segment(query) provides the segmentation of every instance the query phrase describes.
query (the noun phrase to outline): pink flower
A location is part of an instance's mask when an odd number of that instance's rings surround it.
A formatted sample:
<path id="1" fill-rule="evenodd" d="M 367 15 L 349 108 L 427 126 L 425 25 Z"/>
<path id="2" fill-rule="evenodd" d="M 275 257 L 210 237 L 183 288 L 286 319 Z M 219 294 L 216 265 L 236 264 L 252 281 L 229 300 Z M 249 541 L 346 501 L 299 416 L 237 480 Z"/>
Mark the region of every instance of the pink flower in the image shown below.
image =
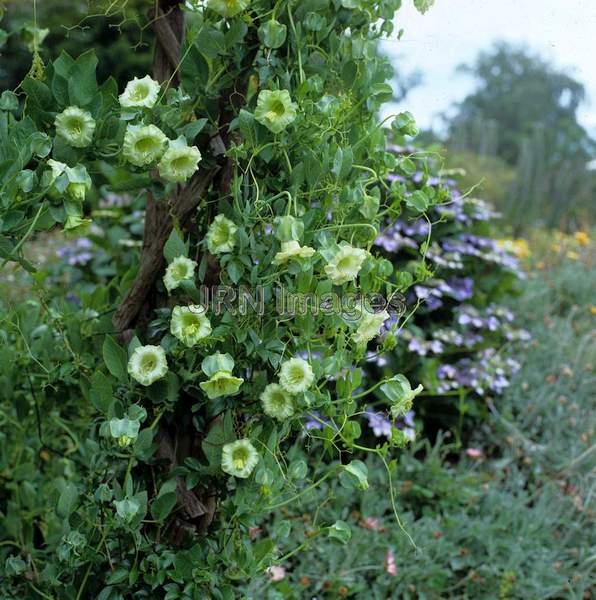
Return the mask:
<path id="1" fill-rule="evenodd" d="M 474 459 L 479 459 L 483 457 L 483 453 L 482 450 L 475 448 L 467 448 L 466 451 L 467 456 Z"/>
<path id="2" fill-rule="evenodd" d="M 279 582 L 285 578 L 286 569 L 282 566 L 272 566 L 266 569 L 266 573 L 268 578 L 273 582 Z"/>
<path id="3" fill-rule="evenodd" d="M 397 569 L 395 561 L 395 557 L 393 552 L 391 548 L 389 548 L 386 553 L 384 561 L 384 570 L 389 574 L 393 576 L 397 576 Z"/>
<path id="4" fill-rule="evenodd" d="M 259 536 L 262 531 L 262 529 L 258 527 L 250 527 L 249 530 L 249 536 L 251 540 L 255 539 Z"/>
<path id="5" fill-rule="evenodd" d="M 379 521 L 377 518 L 371 517 L 366 517 L 362 523 L 361 524 L 363 528 L 368 529 L 374 531 L 378 530 L 379 525 Z"/>

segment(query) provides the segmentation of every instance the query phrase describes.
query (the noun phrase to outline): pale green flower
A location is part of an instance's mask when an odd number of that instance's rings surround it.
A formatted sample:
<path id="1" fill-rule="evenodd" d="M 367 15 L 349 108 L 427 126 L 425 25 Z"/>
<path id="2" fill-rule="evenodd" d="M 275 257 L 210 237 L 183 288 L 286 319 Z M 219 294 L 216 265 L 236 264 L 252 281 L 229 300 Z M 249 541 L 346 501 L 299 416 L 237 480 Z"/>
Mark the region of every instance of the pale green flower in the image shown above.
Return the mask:
<path id="1" fill-rule="evenodd" d="M 123 154 L 126 160 L 135 165 L 141 167 L 148 165 L 156 161 L 162 156 L 164 146 L 167 140 L 166 136 L 159 128 L 154 125 L 143 126 L 135 125 L 128 125 L 125 134 L 123 146 Z"/>
<path id="2" fill-rule="evenodd" d="M 50 167 L 52 171 L 44 173 L 44 181 L 47 186 L 53 184 L 60 175 L 66 171 L 67 165 L 59 161 L 52 159 L 48 159 L 47 163 Z"/>
<path id="3" fill-rule="evenodd" d="M 148 386 L 165 376 L 168 370 L 168 366 L 164 349 L 160 346 L 150 345 L 138 346 L 133 352 L 128 363 L 128 372 L 132 378 L 144 386 Z"/>
<path id="4" fill-rule="evenodd" d="M 305 391 L 310 387 L 314 380 L 314 374 L 312 368 L 308 362 L 300 358 L 293 358 L 284 362 L 281 367 L 279 378 L 279 382 L 284 389 L 291 394 L 297 394 Z"/>
<path id="5" fill-rule="evenodd" d="M 201 159 L 201 154 L 196 146 L 188 146 L 184 138 L 182 136 L 173 141 L 170 139 L 168 148 L 162 157 L 158 165 L 160 178 L 170 182 L 185 182 L 198 168 L 198 164 Z"/>
<path id="6" fill-rule="evenodd" d="M 341 285 L 356 278 L 367 256 L 367 252 L 359 248 L 355 248 L 348 244 L 343 243 L 337 252 L 324 268 L 325 272 L 334 284 Z"/>
<path id="7" fill-rule="evenodd" d="M 81 148 L 88 146 L 91 143 L 96 125 L 95 121 L 89 112 L 75 106 L 70 106 L 56 116 L 54 123 L 56 130 L 56 134 L 72 147 Z"/>
<path id="8" fill-rule="evenodd" d="M 140 426 L 140 422 L 137 420 L 132 420 L 126 417 L 121 419 L 112 418 L 109 423 L 109 428 L 111 437 L 116 438 L 119 446 L 124 447 L 128 446 L 137 439 Z"/>
<path id="9" fill-rule="evenodd" d="M 119 97 L 120 105 L 125 108 L 132 108 L 139 107 L 152 108 L 156 103 L 158 99 L 160 88 L 160 84 L 147 75 L 139 80 L 136 76 L 133 80 L 128 82 L 123 93 Z"/>
<path id="10" fill-rule="evenodd" d="M 269 416 L 281 420 L 289 418 L 294 414 L 294 401 L 291 395 L 280 385 L 275 383 L 268 384 L 260 397 L 264 412 Z"/>
<path id="11" fill-rule="evenodd" d="M 70 198 L 78 202 L 83 202 L 85 199 L 86 193 L 91 187 L 92 181 L 84 165 L 77 165 L 74 167 L 66 167 L 65 172 L 68 179 L 68 184 L 66 190 L 67 193 Z"/>
<path id="12" fill-rule="evenodd" d="M 292 102 L 289 92 L 285 90 L 272 91 L 264 90 L 259 93 L 257 101 L 257 106 L 254 113 L 256 120 L 265 126 L 274 133 L 279 133 L 292 123 L 296 117 L 296 111 L 297 105 Z"/>
<path id="13" fill-rule="evenodd" d="M 232 17 L 245 10 L 250 5 L 250 0 L 208 0 L 208 7 L 223 17 Z"/>
<path id="14" fill-rule="evenodd" d="M 281 242 L 281 251 L 276 254 L 272 262 L 275 264 L 284 264 L 292 259 L 309 258 L 315 254 L 315 250 L 308 246 L 302 246 L 296 241 Z"/>
<path id="15" fill-rule="evenodd" d="M 165 275 L 163 279 L 166 289 L 170 292 L 180 286 L 183 281 L 192 281 L 194 277 L 194 273 L 197 263 L 184 256 L 178 256 L 167 267 Z"/>
<path id="16" fill-rule="evenodd" d="M 224 445 L 222 451 L 222 461 L 221 465 L 223 471 L 237 478 L 248 478 L 258 463 L 260 458 L 257 451 L 248 439 L 242 439 Z"/>
<path id="17" fill-rule="evenodd" d="M 390 316 L 386 310 L 376 313 L 367 312 L 365 311 L 359 321 L 357 331 L 352 335 L 352 339 L 358 344 L 366 343 L 378 335 L 383 324 Z"/>
<path id="18" fill-rule="evenodd" d="M 74 167 L 70 167 L 63 163 L 50 158 L 48 161 L 51 171 L 46 171 L 43 176 L 43 185 L 48 187 L 53 185 L 55 190 L 61 194 L 66 194 L 69 198 L 78 202 L 83 202 L 87 192 L 91 187 L 92 181 L 84 165 L 77 165 Z"/>
<path id="19" fill-rule="evenodd" d="M 204 390 L 210 400 L 223 396 L 232 395 L 236 393 L 244 381 L 243 379 L 233 376 L 232 371 L 234 367 L 234 360 L 228 353 L 224 354 L 218 352 L 205 358 L 202 362 L 201 367 L 204 373 L 210 378 L 208 381 L 200 383 L 200 387 Z"/>
<path id="20" fill-rule="evenodd" d="M 214 219 L 209 228 L 206 237 L 208 249 L 213 254 L 219 254 L 233 251 L 236 241 L 237 226 L 230 220 L 223 215 L 217 215 Z"/>
<path id="21" fill-rule="evenodd" d="M 221 370 L 212 375 L 208 381 L 199 383 L 201 388 L 207 395 L 209 399 L 214 399 L 219 397 L 233 395 L 238 391 L 244 381 L 243 378 L 236 377 L 229 371 L 225 371 Z"/>
<path id="22" fill-rule="evenodd" d="M 170 330 L 173 335 L 188 347 L 195 345 L 201 340 L 207 338 L 210 334 L 212 330 L 210 322 L 205 313 L 205 308 L 198 305 L 192 305 L 185 307 L 177 306 L 173 309 L 170 326 Z"/>

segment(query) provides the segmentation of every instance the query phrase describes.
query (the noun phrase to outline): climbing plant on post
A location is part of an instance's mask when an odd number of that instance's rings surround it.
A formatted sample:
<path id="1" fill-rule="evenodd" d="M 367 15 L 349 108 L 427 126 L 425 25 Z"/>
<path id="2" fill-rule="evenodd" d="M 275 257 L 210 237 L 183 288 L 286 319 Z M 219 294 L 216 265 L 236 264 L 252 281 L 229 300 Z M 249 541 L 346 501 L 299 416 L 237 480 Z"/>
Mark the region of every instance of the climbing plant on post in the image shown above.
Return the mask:
<path id="1" fill-rule="evenodd" d="M 102 288 L 83 297 L 79 312 L 71 313 L 55 338 L 72 349 L 72 364 L 63 390 L 81 395 L 90 425 L 67 470 L 55 483 L 40 540 L 31 538 L 22 551 L 35 566 L 31 581 L 13 582 L 20 591 L 39 585 L 63 597 L 121 598 L 131 593 L 173 598 L 226 597 L 278 560 L 276 540 L 284 531 L 265 531 L 251 544 L 251 536 L 272 511 L 297 502 L 333 477 L 349 487 L 367 489 L 365 455 L 372 454 L 385 465 L 390 496 L 394 500 L 391 453 L 408 441 L 399 429 L 383 446 L 368 447 L 360 442 L 362 413 L 369 402 L 385 405 L 396 419 L 409 410 L 420 388 L 398 373 L 386 372 L 380 380 L 367 381 L 364 368 L 367 355 L 392 350 L 404 311 L 399 295 L 428 276 L 424 244 L 418 258 L 397 266 L 376 255 L 373 244 L 383 223 L 401 214 L 419 216 L 443 198 L 427 186 L 410 195 L 398 179 L 390 183 L 388 173 L 412 175 L 417 158 L 387 151 L 386 132 L 376 116 L 381 103 L 391 98 L 391 68 L 377 53 L 377 41 L 391 32 L 400 0 L 210 0 L 205 3 L 158 0 L 148 18 L 156 37 L 153 74 L 140 73 L 120 91 L 113 79 L 97 83 L 93 51 L 35 67 L 16 92 L 3 93 L 0 121 L 1 256 L 36 274 L 23 249 L 38 231 L 58 228 L 75 237 L 93 226 L 91 219 L 98 193 L 132 192 L 145 209 L 141 250 L 122 249 L 114 238 L 103 241 L 122 266 Z M 49 411 L 55 401 L 41 372 L 27 393 Z M 319 524 L 316 532 L 346 543 L 351 530 L 342 520 Z M 416 133 L 412 117 L 406 112 L 393 120 L 391 135 L 398 140 Z"/>

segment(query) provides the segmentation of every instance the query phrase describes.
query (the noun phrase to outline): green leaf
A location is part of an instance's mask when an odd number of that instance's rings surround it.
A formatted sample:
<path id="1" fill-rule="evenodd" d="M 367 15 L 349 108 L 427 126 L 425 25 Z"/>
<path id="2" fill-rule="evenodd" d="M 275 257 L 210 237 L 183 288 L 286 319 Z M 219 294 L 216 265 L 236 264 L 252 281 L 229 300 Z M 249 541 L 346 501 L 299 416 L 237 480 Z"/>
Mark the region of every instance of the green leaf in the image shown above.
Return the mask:
<path id="1" fill-rule="evenodd" d="M 69 70 L 68 77 L 68 89 L 71 102 L 80 106 L 85 106 L 93 101 L 97 95 L 98 87 L 96 77 L 96 71 L 98 60 L 93 50 L 80 55 Z"/>
<path id="2" fill-rule="evenodd" d="M 91 402 L 96 409 L 106 415 L 113 400 L 113 389 L 111 381 L 105 374 L 100 371 L 96 371 L 91 378 L 90 398 Z"/>
<path id="3" fill-rule="evenodd" d="M 179 256 L 187 256 L 188 252 L 188 247 L 181 236 L 177 229 L 173 229 L 164 247 L 164 256 L 169 263 Z"/>
<path id="4" fill-rule="evenodd" d="M 202 118 L 187 124 L 179 129 L 177 132 L 184 136 L 188 143 L 192 143 L 196 137 L 204 128 L 208 121 L 206 118 Z"/>
<path id="5" fill-rule="evenodd" d="M 46 133 L 40 132 L 36 132 L 31 136 L 30 147 L 33 154 L 41 158 L 45 158 L 50 152 L 52 148 L 52 141 Z"/>
<path id="6" fill-rule="evenodd" d="M 59 497 L 56 509 L 58 515 L 64 518 L 68 517 L 73 510 L 78 497 L 77 487 L 71 483 L 66 484 Z"/>
<path id="7" fill-rule="evenodd" d="M 174 508 L 177 500 L 176 493 L 172 491 L 161 494 L 161 490 L 158 496 L 153 502 L 151 506 L 151 513 L 155 520 L 162 521 L 169 515 Z"/>
<path id="8" fill-rule="evenodd" d="M 391 413 L 394 419 L 400 416 L 412 409 L 413 399 L 422 392 L 423 386 L 419 385 L 413 390 L 410 383 L 404 375 L 400 374 L 395 376 L 379 387 L 381 392 L 383 392 L 391 403 Z"/>
<path id="9" fill-rule="evenodd" d="M 333 525 L 327 528 L 328 536 L 329 537 L 337 540 L 344 544 L 347 544 L 351 537 L 351 529 L 349 525 L 345 522 L 338 519 Z"/>
<path id="10" fill-rule="evenodd" d="M 429 204 L 429 200 L 425 193 L 420 190 L 416 190 L 410 195 L 405 198 L 406 205 L 411 208 L 419 212 L 424 212 L 428 208 Z"/>
<path id="11" fill-rule="evenodd" d="M 5 90 L 0 96 L 0 109 L 7 111 L 14 111 L 19 108 L 19 104 L 17 95 L 13 92 L 9 90 Z"/>
<path id="12" fill-rule="evenodd" d="M 212 425 L 207 436 L 202 443 L 202 448 L 208 461 L 211 466 L 219 466 L 221 462 L 221 451 L 224 444 L 231 442 L 235 440 L 235 435 L 233 425 L 232 413 L 228 410 L 223 417 L 218 417 Z"/>
<path id="13" fill-rule="evenodd" d="M 285 25 L 280 23 L 277 20 L 273 19 L 268 21 L 259 27 L 258 32 L 259 39 L 266 47 L 275 49 L 281 47 L 285 42 L 287 33 L 287 29 Z"/>
<path id="14" fill-rule="evenodd" d="M 359 489 L 364 490 L 368 489 L 369 485 L 367 477 L 368 477 L 368 470 L 365 464 L 359 460 L 355 460 L 343 466 L 344 473 L 349 475 L 350 479 L 346 478 L 343 482 L 340 478 L 340 483 L 346 484 L 346 482 L 351 480 Z"/>
<path id="15" fill-rule="evenodd" d="M 417 10 L 422 14 L 425 14 L 433 5 L 435 0 L 414 0 L 414 5 Z"/>
<path id="16" fill-rule="evenodd" d="M 125 350 L 110 336 L 106 336 L 103 344 L 102 351 L 104 361 L 110 373 L 120 381 L 126 381 L 128 377 L 127 372 L 127 355 Z"/>

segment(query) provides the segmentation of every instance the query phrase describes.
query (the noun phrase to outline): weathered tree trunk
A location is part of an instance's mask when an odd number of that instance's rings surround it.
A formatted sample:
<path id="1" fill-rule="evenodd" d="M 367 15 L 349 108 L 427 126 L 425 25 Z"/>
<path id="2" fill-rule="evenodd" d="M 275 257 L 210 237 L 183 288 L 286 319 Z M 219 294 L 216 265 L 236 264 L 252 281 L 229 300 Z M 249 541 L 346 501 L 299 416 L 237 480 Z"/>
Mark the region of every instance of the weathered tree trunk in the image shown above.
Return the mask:
<path id="1" fill-rule="evenodd" d="M 175 224 L 184 227 L 189 221 L 220 168 L 208 170 L 199 169 L 185 186 L 179 186 L 175 193 L 164 199 L 155 199 L 149 193 L 147 199 L 143 240 L 138 273 L 116 312 L 113 323 L 123 342 L 127 342 L 132 337 L 135 327 L 142 330 L 151 319 L 154 310 L 160 301 L 155 285 L 165 266 L 163 252 L 165 244 Z M 156 36 L 153 77 L 164 86 L 179 84 L 178 72 L 184 35 L 184 16 L 177 0 L 159 0 L 156 14 L 151 15 Z M 215 510 L 215 494 L 208 490 L 187 491 L 183 478 L 177 476 L 177 494 L 179 510 L 169 529 L 172 540 L 179 544 L 187 533 L 204 533 L 211 523 Z M 186 457 L 197 452 L 198 435 L 190 423 L 187 431 L 161 422 L 155 440 L 159 445 L 156 456 L 169 472 L 183 462 Z"/>
<path id="2" fill-rule="evenodd" d="M 163 249 L 176 221 L 181 225 L 185 224 L 192 215 L 216 174 L 218 169 L 206 170 L 200 168 L 185 187 L 179 186 L 178 191 L 169 198 L 156 200 L 148 193 L 143 241 L 138 273 L 116 312 L 113 321 L 116 330 L 124 341 L 128 341 L 140 314 L 144 315 L 147 322 L 154 305 L 151 299 L 155 283 L 164 268 Z M 177 0 L 159 0 L 157 14 L 151 15 L 156 38 L 153 73 L 154 78 L 164 85 L 178 85 L 178 72 L 184 35 L 184 15 Z"/>

